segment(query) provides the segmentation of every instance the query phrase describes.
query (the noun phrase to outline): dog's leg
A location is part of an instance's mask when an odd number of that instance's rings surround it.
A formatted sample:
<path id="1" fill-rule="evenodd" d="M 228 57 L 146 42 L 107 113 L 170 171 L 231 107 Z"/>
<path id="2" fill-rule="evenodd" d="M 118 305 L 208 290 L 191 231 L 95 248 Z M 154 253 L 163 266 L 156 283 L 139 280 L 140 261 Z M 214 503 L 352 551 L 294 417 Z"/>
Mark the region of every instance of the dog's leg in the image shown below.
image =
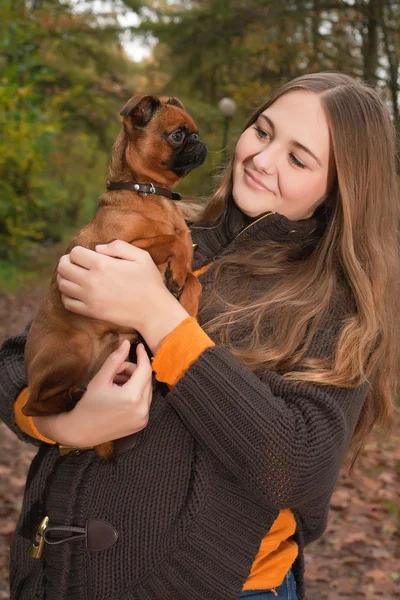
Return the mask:
<path id="1" fill-rule="evenodd" d="M 187 247 L 181 239 L 175 235 L 159 235 L 151 238 L 144 238 L 133 240 L 130 243 L 135 246 L 148 251 L 156 265 L 166 267 L 169 261 L 173 271 L 173 275 L 176 282 L 181 285 L 185 282 L 191 258 Z"/>
<path id="2" fill-rule="evenodd" d="M 183 286 L 180 286 L 176 280 L 174 279 L 174 275 L 171 263 L 171 260 L 168 260 L 166 268 L 164 274 L 165 280 L 165 284 L 168 290 L 179 300 L 182 294 L 183 290 Z"/>
<path id="3" fill-rule="evenodd" d="M 69 329 L 62 332 L 42 334 L 41 336 L 34 336 L 35 344 L 30 344 L 28 339 L 26 353 L 27 374 L 29 395 L 27 403 L 23 409 L 24 414 L 28 416 L 42 416 L 52 414 L 57 414 L 66 410 L 71 410 L 70 397 L 76 392 L 77 388 L 86 386 L 90 379 L 90 369 L 93 351 L 92 340 L 86 332 L 73 329 Z"/>
<path id="4" fill-rule="evenodd" d="M 196 276 L 189 272 L 182 292 L 180 296 L 179 301 L 181 304 L 189 314 L 189 315 L 194 317 L 198 314 L 199 303 L 202 287 Z"/>
<path id="5" fill-rule="evenodd" d="M 100 338 L 91 336 L 86 331 L 63 327 L 56 332 L 44 331 L 41 336 L 35 335 L 28 339 L 26 350 L 26 365 L 29 395 L 27 404 L 21 409 L 26 416 L 44 416 L 72 410 L 85 391 L 87 385 L 101 367 L 109 354 L 117 348 L 121 338 L 112 331 Z M 112 441 L 95 446 L 95 450 L 102 458 L 109 458 L 113 455 L 114 445 Z M 40 319 L 40 314 L 36 326 Z"/>
<path id="6" fill-rule="evenodd" d="M 178 237 L 174 235 L 161 235 L 151 238 L 144 238 L 130 241 L 132 244 L 148 251 L 163 275 L 166 286 L 181 303 L 191 316 L 197 315 L 199 298 L 201 293 L 201 285 L 191 272 L 192 248 L 186 244 Z"/>

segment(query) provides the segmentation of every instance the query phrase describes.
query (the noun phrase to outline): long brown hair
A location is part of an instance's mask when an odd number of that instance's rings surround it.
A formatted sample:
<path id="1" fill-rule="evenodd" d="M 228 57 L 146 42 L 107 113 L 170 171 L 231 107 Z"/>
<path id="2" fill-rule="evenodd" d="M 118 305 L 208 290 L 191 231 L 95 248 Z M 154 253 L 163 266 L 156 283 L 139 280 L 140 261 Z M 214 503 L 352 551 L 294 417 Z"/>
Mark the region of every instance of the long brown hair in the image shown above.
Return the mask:
<path id="1" fill-rule="evenodd" d="M 299 77 L 282 86 L 251 116 L 244 129 L 248 128 L 262 112 L 279 98 L 293 90 L 308 90 L 318 94 L 329 123 L 334 167 L 336 176 L 323 206 L 325 215 L 329 216 L 323 237 L 312 253 L 299 263 L 288 260 L 288 244 L 274 244 L 219 259 L 216 263 L 213 288 L 202 310 L 217 300 L 222 303 L 219 315 L 203 326 L 208 333 L 219 335 L 220 343 L 224 345 L 245 365 L 254 371 L 263 368 L 286 371 L 284 377 L 300 381 L 346 387 L 358 387 L 368 380 L 371 386 L 352 441 L 355 458 L 375 423 L 389 428 L 393 419 L 394 397 L 397 391 L 399 367 L 399 264 L 397 232 L 399 211 L 395 156 L 395 136 L 388 110 L 374 90 L 346 75 L 337 73 L 319 73 Z M 332 356 L 321 359 L 306 357 L 313 338 L 331 307 L 332 298 L 339 287 L 347 289 L 348 313 L 342 324 Z M 234 156 L 232 156 L 214 195 L 195 221 L 204 225 L 214 223 L 223 212 L 232 193 Z M 244 298 L 242 292 L 250 289 L 247 284 L 255 272 L 273 277 L 274 283 L 261 298 Z M 253 334 L 241 345 L 232 342 L 230 333 L 238 322 L 249 323 Z M 229 282 L 229 267 L 236 264 L 241 268 L 241 285 L 237 287 L 237 280 Z M 273 335 L 265 337 L 258 335 L 260 325 L 267 320 L 272 324 Z"/>

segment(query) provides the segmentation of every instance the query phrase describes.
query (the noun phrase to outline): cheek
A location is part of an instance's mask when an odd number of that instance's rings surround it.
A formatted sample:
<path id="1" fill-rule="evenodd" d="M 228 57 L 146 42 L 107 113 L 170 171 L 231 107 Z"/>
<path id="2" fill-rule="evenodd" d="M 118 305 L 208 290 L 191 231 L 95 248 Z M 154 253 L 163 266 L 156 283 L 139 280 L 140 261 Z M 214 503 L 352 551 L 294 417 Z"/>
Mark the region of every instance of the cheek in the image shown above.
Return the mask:
<path id="1" fill-rule="evenodd" d="M 328 186 L 328 176 L 326 172 L 319 177 L 315 180 L 310 183 L 310 194 L 315 200 L 319 200 L 325 196 L 327 192 Z"/>
<path id="2" fill-rule="evenodd" d="M 240 164 L 244 162 L 251 154 L 251 144 L 250 142 L 251 130 L 246 130 L 240 137 L 236 145 L 234 159 L 236 164 Z"/>
<path id="3" fill-rule="evenodd" d="M 236 172 L 238 168 L 242 163 L 243 159 L 242 158 L 242 154 L 241 150 L 240 139 L 235 148 L 234 157 L 234 169 Z"/>
<path id="4" fill-rule="evenodd" d="M 325 195 L 327 188 L 327 176 L 320 177 L 316 177 L 311 173 L 307 171 L 298 173 L 294 177 L 293 172 L 287 172 L 284 183 L 281 187 L 282 195 L 288 199 L 303 204 L 312 204 L 323 197 Z"/>
<path id="5" fill-rule="evenodd" d="M 234 183 L 236 183 L 237 184 L 240 179 L 241 174 L 243 170 L 243 165 L 244 159 L 242 150 L 242 146 L 238 143 L 235 148 L 234 157 L 233 169 Z"/>

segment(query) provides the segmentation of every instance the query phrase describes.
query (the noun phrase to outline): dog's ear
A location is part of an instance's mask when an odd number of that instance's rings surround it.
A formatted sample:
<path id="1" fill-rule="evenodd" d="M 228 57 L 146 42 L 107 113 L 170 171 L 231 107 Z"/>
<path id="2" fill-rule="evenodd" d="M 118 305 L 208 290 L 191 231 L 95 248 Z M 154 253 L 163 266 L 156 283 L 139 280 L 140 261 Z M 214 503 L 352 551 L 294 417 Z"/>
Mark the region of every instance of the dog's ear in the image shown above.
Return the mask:
<path id="1" fill-rule="evenodd" d="M 119 114 L 124 118 L 124 123 L 133 127 L 141 129 L 147 126 L 147 125 L 155 113 L 162 107 L 162 103 L 157 97 L 150 95 L 134 95 L 125 105 Z"/>
<path id="2" fill-rule="evenodd" d="M 184 106 L 180 100 L 178 98 L 174 97 L 161 97 L 160 100 L 162 102 L 165 104 L 176 106 L 184 110 L 186 110 Z"/>

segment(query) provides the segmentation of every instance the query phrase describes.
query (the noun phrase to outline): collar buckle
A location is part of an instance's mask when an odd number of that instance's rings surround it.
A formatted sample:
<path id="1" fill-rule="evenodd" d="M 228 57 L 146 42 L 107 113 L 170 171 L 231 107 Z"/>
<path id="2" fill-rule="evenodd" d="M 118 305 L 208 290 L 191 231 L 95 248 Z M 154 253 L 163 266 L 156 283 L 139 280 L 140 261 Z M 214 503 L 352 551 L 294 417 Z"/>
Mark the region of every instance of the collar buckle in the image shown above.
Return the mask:
<path id="1" fill-rule="evenodd" d="M 143 185 L 149 186 L 149 192 L 143 192 L 145 196 L 151 195 L 156 193 L 156 190 L 154 186 L 151 182 L 147 182 Z"/>

